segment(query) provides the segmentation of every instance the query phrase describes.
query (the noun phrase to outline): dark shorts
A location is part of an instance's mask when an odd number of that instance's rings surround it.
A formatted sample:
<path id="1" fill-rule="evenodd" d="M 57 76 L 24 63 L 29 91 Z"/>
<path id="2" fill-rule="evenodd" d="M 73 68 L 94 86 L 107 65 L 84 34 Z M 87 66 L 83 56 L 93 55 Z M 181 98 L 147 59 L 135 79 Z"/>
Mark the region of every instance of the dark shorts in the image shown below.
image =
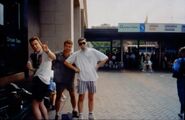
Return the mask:
<path id="1" fill-rule="evenodd" d="M 48 95 L 49 89 L 48 90 L 49 85 L 46 84 L 41 81 L 39 77 L 35 76 L 33 79 L 32 93 L 33 99 L 34 99 L 41 102 L 42 101 L 44 97 Z"/>
<path id="2" fill-rule="evenodd" d="M 61 99 L 62 95 L 62 94 L 65 89 L 69 91 L 67 92 L 74 92 L 75 91 L 74 84 L 75 83 L 67 83 L 69 84 L 63 83 L 56 83 L 57 97 L 57 99 Z"/>
<path id="3" fill-rule="evenodd" d="M 74 87 L 74 83 L 56 83 L 56 89 L 57 91 L 61 91 L 62 93 L 66 88 L 69 92 L 73 92 L 75 88 Z"/>

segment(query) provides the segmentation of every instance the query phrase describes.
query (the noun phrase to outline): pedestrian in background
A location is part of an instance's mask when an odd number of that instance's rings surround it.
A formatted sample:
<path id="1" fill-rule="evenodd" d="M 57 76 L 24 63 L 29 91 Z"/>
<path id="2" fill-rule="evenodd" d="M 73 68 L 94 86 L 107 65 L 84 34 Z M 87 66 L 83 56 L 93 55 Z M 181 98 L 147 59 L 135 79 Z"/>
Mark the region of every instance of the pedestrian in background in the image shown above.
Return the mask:
<path id="1" fill-rule="evenodd" d="M 83 116 L 83 105 L 86 91 L 88 90 L 88 100 L 89 114 L 88 116 L 90 120 L 94 119 L 94 113 L 93 115 L 94 105 L 94 95 L 96 92 L 96 81 L 98 78 L 98 76 L 96 70 L 101 66 L 105 64 L 108 59 L 108 57 L 104 54 L 96 50 L 97 49 L 89 48 L 87 46 L 87 42 L 85 38 L 80 38 L 78 41 L 78 42 L 80 49 L 71 55 L 64 63 L 66 65 L 77 73 L 77 87 L 79 96 L 78 101 L 78 107 L 79 115 L 79 119 L 84 119 Z M 75 64 L 76 66 L 72 65 Z"/>
<path id="2" fill-rule="evenodd" d="M 179 112 L 178 116 L 183 119 L 184 118 L 185 110 L 185 47 L 183 47 L 179 49 L 179 58 L 177 58 L 174 62 L 172 69 L 173 69 L 173 77 L 177 78 L 177 90 L 180 103 L 181 108 L 180 109 L 180 114 Z"/>
<path id="3" fill-rule="evenodd" d="M 143 71 L 142 69 L 143 72 L 149 70 L 151 72 L 153 72 L 152 65 L 152 61 L 150 59 L 150 55 L 148 54 L 146 54 L 146 57 L 144 62 Z"/>
<path id="4" fill-rule="evenodd" d="M 64 50 L 57 53 L 56 54 L 56 60 L 54 61 L 53 62 L 54 77 L 54 81 L 56 82 L 57 93 L 56 104 L 56 112 L 55 119 L 60 119 L 61 115 L 62 106 L 64 105 L 65 98 L 63 92 L 65 91 L 63 90 L 68 90 L 71 99 L 72 111 L 72 117 L 78 117 L 78 115 L 76 105 L 75 87 L 74 83 L 75 73 L 74 71 L 64 65 L 64 61 L 71 55 L 73 43 L 71 40 L 66 40 L 64 43 Z"/>
<path id="5" fill-rule="evenodd" d="M 55 108 L 56 94 L 56 84 L 53 80 L 54 75 L 54 71 L 52 69 L 51 71 L 51 76 L 49 88 L 49 94 L 50 98 L 51 110 L 54 110 Z"/>
<path id="6" fill-rule="evenodd" d="M 34 71 L 35 74 L 34 75 L 32 82 L 33 83 L 32 90 L 33 101 L 32 102 L 32 108 L 35 119 L 39 120 L 42 119 L 48 119 L 48 112 L 44 104 L 43 99 L 48 93 L 48 87 L 50 83 L 50 77 L 52 61 L 53 60 L 56 58 L 55 54 L 50 50 L 46 44 L 41 43 L 39 37 L 35 36 L 29 40 L 29 42 L 34 52 L 30 57 L 32 62 L 28 61 L 27 67 L 29 68 L 27 69 Z"/>

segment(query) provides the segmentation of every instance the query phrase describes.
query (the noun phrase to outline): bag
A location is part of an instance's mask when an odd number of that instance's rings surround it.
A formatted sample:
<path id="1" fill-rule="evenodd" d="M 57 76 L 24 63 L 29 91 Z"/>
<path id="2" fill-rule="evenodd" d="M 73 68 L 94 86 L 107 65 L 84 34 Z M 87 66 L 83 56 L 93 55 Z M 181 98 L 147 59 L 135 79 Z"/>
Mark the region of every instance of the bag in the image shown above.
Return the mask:
<path id="1" fill-rule="evenodd" d="M 180 58 L 176 60 L 175 61 L 172 68 L 172 73 L 173 71 L 172 77 L 177 78 L 185 76 L 185 59 L 181 58 Z"/>

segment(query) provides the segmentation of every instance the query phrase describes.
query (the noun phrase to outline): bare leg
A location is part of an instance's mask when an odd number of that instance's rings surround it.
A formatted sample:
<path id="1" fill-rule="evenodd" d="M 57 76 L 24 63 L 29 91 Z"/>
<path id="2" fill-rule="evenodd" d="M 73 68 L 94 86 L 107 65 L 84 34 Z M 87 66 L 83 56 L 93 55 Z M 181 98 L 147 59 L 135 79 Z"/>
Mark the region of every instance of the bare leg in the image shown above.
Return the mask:
<path id="1" fill-rule="evenodd" d="M 146 64 L 144 62 L 143 69 L 142 71 L 146 71 Z"/>
<path id="2" fill-rule="evenodd" d="M 83 105 L 85 94 L 80 94 L 78 100 L 78 109 L 79 113 L 82 113 L 83 111 Z"/>
<path id="3" fill-rule="evenodd" d="M 39 107 L 40 102 L 36 100 L 33 100 L 32 103 L 32 109 L 35 119 L 38 120 L 43 119 L 42 116 L 42 114 Z"/>
<path id="4" fill-rule="evenodd" d="M 47 108 L 45 107 L 44 102 L 43 100 L 42 103 L 41 101 L 39 106 L 42 114 L 44 118 L 45 119 L 49 119 L 48 114 Z"/>
<path id="5" fill-rule="evenodd" d="M 69 92 L 71 100 L 71 103 L 73 110 L 76 110 L 76 98 L 75 93 L 76 92 L 72 91 L 70 92 Z"/>
<path id="6" fill-rule="evenodd" d="M 150 72 L 154 71 L 152 69 L 152 65 L 149 65 Z"/>
<path id="7" fill-rule="evenodd" d="M 89 113 L 92 113 L 94 108 L 94 93 L 88 93 L 88 101 Z"/>
<path id="8" fill-rule="evenodd" d="M 58 114 L 61 113 L 62 107 L 64 104 L 63 91 L 59 91 L 61 92 L 57 93 L 56 104 L 55 109 L 56 107 L 56 115 L 60 115 Z"/>
<path id="9" fill-rule="evenodd" d="M 52 95 L 52 105 L 55 106 L 56 96 L 56 90 Z"/>

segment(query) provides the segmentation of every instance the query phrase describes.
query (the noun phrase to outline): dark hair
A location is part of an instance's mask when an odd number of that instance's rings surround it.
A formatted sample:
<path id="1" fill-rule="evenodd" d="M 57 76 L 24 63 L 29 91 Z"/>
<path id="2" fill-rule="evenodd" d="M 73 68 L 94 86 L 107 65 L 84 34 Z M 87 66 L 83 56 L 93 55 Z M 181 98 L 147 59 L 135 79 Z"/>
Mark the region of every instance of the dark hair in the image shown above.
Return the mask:
<path id="1" fill-rule="evenodd" d="M 40 41 L 39 37 L 35 36 L 34 36 L 30 38 L 29 41 L 30 45 L 34 40 Z"/>
<path id="2" fill-rule="evenodd" d="M 78 40 L 78 44 L 80 41 L 86 40 L 85 41 L 87 40 L 84 38 L 79 38 Z"/>
<path id="3" fill-rule="evenodd" d="M 73 45 L 73 42 L 72 41 L 68 39 L 69 40 L 64 41 L 64 45 L 67 44 Z"/>
<path id="4" fill-rule="evenodd" d="M 182 46 L 179 50 L 179 53 L 180 57 L 184 57 L 185 55 L 185 45 L 183 48 Z"/>

